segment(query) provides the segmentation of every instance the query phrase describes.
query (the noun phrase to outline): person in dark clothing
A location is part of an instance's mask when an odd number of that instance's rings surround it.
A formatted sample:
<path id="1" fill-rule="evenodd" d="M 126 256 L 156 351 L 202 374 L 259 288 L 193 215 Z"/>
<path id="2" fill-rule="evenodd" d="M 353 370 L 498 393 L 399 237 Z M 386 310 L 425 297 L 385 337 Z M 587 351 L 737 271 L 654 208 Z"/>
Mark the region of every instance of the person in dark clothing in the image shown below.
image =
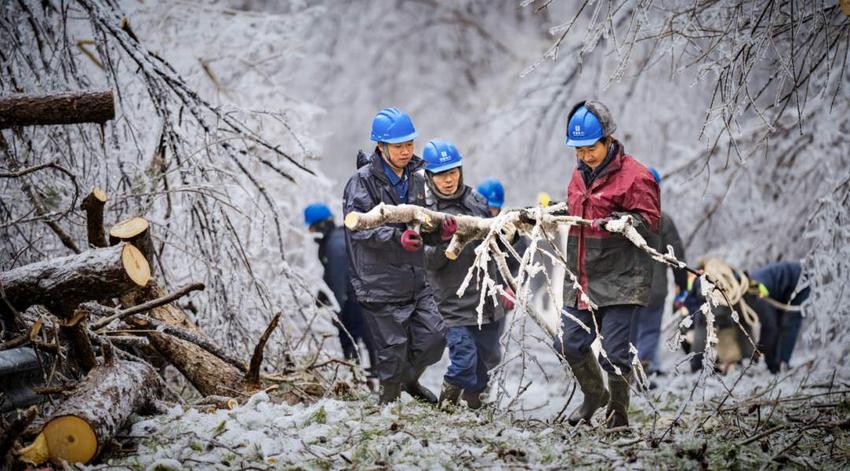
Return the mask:
<path id="1" fill-rule="evenodd" d="M 735 283 L 747 284 L 745 293 L 738 299 L 731 299 L 735 310 L 744 314 L 743 319 L 747 320 L 746 312 L 751 312 L 760 326 L 757 345 L 758 350 L 763 356 L 768 370 L 775 374 L 780 372 L 783 364 L 787 365 L 790 361 L 800 328 L 802 317 L 799 308 L 811 293 L 809 287 L 797 288 L 802 269 L 800 263 L 782 261 L 769 264 L 750 273 L 744 272 L 743 275 L 733 269 Z M 706 319 L 698 309 L 705 301 L 700 292 L 698 279 L 690 290 L 685 304 L 688 310 L 694 314 L 695 337 L 694 348 L 695 355 L 691 360 L 692 371 L 699 370 L 702 366 L 702 357 L 705 344 Z M 743 352 L 742 358 L 753 356 L 750 342 L 731 319 L 731 309 L 721 305 L 715 312 L 715 323 L 718 330 L 726 328 L 735 328 L 737 333 L 737 348 Z"/>
<path id="2" fill-rule="evenodd" d="M 339 307 L 336 322 L 339 332 L 340 343 L 345 359 L 359 361 L 358 342 L 362 340 L 367 349 L 370 366 L 374 365 L 376 360 L 373 347 L 366 331 L 360 306 L 350 283 L 344 229 L 335 225 L 333 215 L 328 207 L 321 203 L 315 203 L 306 207 L 304 211 L 305 223 L 311 232 L 319 234 L 318 245 L 318 257 L 324 269 L 323 279 L 331 291 Z M 320 291 L 320 301 L 324 294 Z"/>
<path id="3" fill-rule="evenodd" d="M 413 229 L 397 224 L 381 226 L 373 229 L 356 231 L 345 229 L 352 286 L 364 312 L 365 320 L 377 352 L 377 361 L 373 372 L 381 382 L 380 403 L 395 402 L 402 390 L 419 400 L 436 403 L 438 398 L 418 382 L 426 367 L 439 360 L 446 345 L 446 328 L 425 275 L 423 242 L 431 244 L 450 239 L 457 227 L 457 222 L 451 217 L 444 220 L 434 233 L 421 235 Z M 420 170 L 424 165 L 423 161 L 412 153 L 416 132 L 409 116 L 395 108 L 387 108 L 378 113 L 372 123 L 372 140 L 377 143 L 374 153 L 368 158 L 362 151 L 358 155 L 358 169 L 345 186 L 343 207 L 346 215 L 353 211 L 366 212 L 379 204 L 425 204 L 425 180 Z"/>
<path id="4" fill-rule="evenodd" d="M 499 340 L 505 315 L 503 306 L 510 303 L 506 298 L 501 306 L 494 306 L 491 300 L 484 301 L 479 325 L 478 309 L 481 294 L 475 282 L 471 282 L 462 296 L 456 295 L 476 257 L 474 244 L 468 244 L 453 262 L 444 255 L 448 245 L 448 241 L 425 248 L 428 279 L 434 289 L 440 312 L 448 327 L 447 337 L 449 350 L 450 364 L 445 375 L 439 401 L 441 406 L 457 404 L 461 396 L 470 408 L 481 408 L 481 395 L 487 387 L 490 379 L 488 372 L 501 362 L 501 350 Z M 426 206 L 433 210 L 456 215 L 467 215 L 486 218 L 491 216 L 486 199 L 463 183 L 462 157 L 454 145 L 446 141 L 432 140 L 424 147 L 423 156 L 426 163 Z M 497 273 L 495 262 L 491 262 L 488 272 L 489 276 L 496 277 Z"/>
<path id="5" fill-rule="evenodd" d="M 607 232 L 604 227 L 611 219 L 627 215 L 631 217 L 636 228 L 651 244 L 660 218 L 660 198 L 658 186 L 647 168 L 625 153 L 623 145 L 612 136 L 615 126 L 606 107 L 595 100 L 578 103 L 569 114 L 566 145 L 576 148 L 577 164 L 567 190 L 568 206 L 570 215 L 593 220 L 592 226 L 571 226 L 567 246 L 568 268 L 577 278 L 581 291 L 566 277 L 564 289 L 564 306 L 559 333 L 553 345 L 569 364 L 584 394 L 584 401 L 568 418 L 570 424 L 589 423 L 595 411 L 607 404 L 607 427 L 628 426 L 628 410 L 632 373 L 629 337 L 638 308 L 647 304 L 650 293 L 652 262 L 649 256 L 620 235 Z M 606 353 L 597 360 L 590 347 L 598 335 L 602 336 L 602 346 Z M 599 364 L 607 371 L 609 391 L 605 388 Z M 598 307 L 592 311 L 591 300 Z"/>
<path id="6" fill-rule="evenodd" d="M 631 341 L 638 350 L 638 357 L 647 373 L 658 372 L 660 368 L 657 359 L 657 354 L 661 332 L 661 326 L 668 290 L 668 266 L 661 263 L 653 263 L 652 280 L 648 305 L 638 309 L 636 325 L 632 332 Z M 658 238 L 658 246 L 654 248 L 663 253 L 667 253 L 667 247 L 671 245 L 677 258 L 682 261 L 686 261 L 682 240 L 674 223 L 670 216 L 662 211 L 659 223 Z M 677 294 L 687 290 L 687 271 L 683 269 L 672 269 Z M 649 168 L 656 182 L 660 184 L 660 174 L 653 168 Z"/>

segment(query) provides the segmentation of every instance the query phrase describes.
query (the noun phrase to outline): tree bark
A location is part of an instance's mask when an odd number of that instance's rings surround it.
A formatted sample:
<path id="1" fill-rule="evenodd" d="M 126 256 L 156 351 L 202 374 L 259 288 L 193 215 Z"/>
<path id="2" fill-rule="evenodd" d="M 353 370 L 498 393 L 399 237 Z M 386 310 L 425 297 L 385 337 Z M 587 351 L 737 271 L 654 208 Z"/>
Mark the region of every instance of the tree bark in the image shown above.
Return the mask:
<path id="1" fill-rule="evenodd" d="M 71 349 L 71 355 L 79 366 L 83 373 L 87 373 L 97 366 L 93 347 L 89 337 L 87 326 L 87 318 L 89 311 L 83 307 L 85 305 L 79 305 L 68 318 L 64 318 L 59 331 L 70 340 Z"/>
<path id="2" fill-rule="evenodd" d="M 66 124 L 83 123 L 89 122 L 96 123 L 103 123 L 115 118 L 113 93 L 110 89 L 105 91 L 84 91 L 70 92 L 42 95 L 10 95 L 0 98 L 0 129 L 16 126 Z"/>
<path id="3" fill-rule="evenodd" d="M 40 304 L 55 312 L 72 309 L 82 302 L 90 300 L 117 297 L 147 284 L 150 279 L 150 267 L 140 251 L 130 244 L 122 244 L 111 247 L 91 250 L 78 254 L 35 263 L 0 273 L 0 286 L 4 288 L 6 300 L 18 311 L 22 311 L 31 305 Z M 0 303 L 0 310 L 10 309 L 4 303 Z"/>
<path id="4" fill-rule="evenodd" d="M 124 424 L 133 412 L 144 413 L 153 409 L 155 401 L 162 398 L 164 386 L 156 372 L 151 366 L 144 363 L 119 360 L 113 360 L 95 368 L 74 391 L 71 397 L 59 406 L 47 421 L 33 444 L 20 452 L 23 460 L 37 464 L 48 460 L 60 466 L 64 460 L 70 463 L 89 463 L 101 452 L 104 446 Z"/>
<path id="5" fill-rule="evenodd" d="M 91 247 L 102 248 L 108 246 L 104 231 L 103 217 L 104 207 L 107 200 L 107 196 L 105 192 L 96 186 L 81 203 L 81 209 L 86 212 L 88 242 Z"/>
<path id="6" fill-rule="evenodd" d="M 151 344 L 166 360 L 177 368 L 203 396 L 213 395 L 233 397 L 241 395 L 243 391 L 242 383 L 243 375 L 241 370 L 195 344 L 164 332 L 151 331 L 146 333 Z M 170 303 L 150 309 L 148 316 L 158 321 L 175 326 L 205 339 L 206 335 L 192 322 L 181 308 Z M 149 285 L 125 297 L 124 304 L 131 306 L 162 297 L 166 295 L 165 291 L 153 280 Z M 146 327 L 144 319 L 131 317 L 127 321 L 138 327 Z"/>

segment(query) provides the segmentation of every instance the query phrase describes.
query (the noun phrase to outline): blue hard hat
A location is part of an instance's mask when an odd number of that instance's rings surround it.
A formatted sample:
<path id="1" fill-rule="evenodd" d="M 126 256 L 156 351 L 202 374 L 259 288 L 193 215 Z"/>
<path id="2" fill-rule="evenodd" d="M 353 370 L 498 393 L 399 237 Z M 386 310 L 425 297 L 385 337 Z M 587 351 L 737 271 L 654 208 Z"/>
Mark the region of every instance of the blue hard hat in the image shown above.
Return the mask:
<path id="1" fill-rule="evenodd" d="M 476 191 L 486 198 L 489 207 L 502 208 L 504 201 L 504 188 L 502 184 L 499 180 L 493 178 L 489 178 L 480 183 L 476 189 Z"/>
<path id="2" fill-rule="evenodd" d="M 659 172 L 653 167 L 649 167 L 648 169 L 649 171 L 653 176 L 657 184 L 660 184 L 661 178 L 661 176 Z"/>
<path id="3" fill-rule="evenodd" d="M 332 213 L 329 207 L 322 203 L 314 203 L 307 206 L 304 210 L 304 215 L 305 225 L 309 226 L 322 221 L 333 217 Z"/>
<path id="4" fill-rule="evenodd" d="M 586 106 L 581 106 L 570 116 L 567 130 L 566 145 L 572 147 L 578 147 L 591 146 L 604 137 L 604 132 L 603 127 L 598 117 L 591 112 Z"/>
<path id="5" fill-rule="evenodd" d="M 377 113 L 372 123 L 371 136 L 372 141 L 396 144 L 414 140 L 418 135 L 408 114 L 402 112 L 396 108 L 386 108 Z"/>
<path id="6" fill-rule="evenodd" d="M 432 173 L 439 173 L 462 166 L 462 157 L 454 144 L 441 140 L 435 139 L 428 142 L 423 149 L 423 158 L 425 162 L 425 170 Z"/>

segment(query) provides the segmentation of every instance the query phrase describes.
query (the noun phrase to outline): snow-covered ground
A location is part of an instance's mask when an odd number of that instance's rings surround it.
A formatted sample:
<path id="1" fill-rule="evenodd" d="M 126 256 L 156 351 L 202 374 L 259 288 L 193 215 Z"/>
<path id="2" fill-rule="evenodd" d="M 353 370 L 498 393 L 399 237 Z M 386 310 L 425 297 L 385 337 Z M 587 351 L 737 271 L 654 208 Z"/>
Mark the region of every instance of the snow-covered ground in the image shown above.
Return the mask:
<path id="1" fill-rule="evenodd" d="M 375 396 L 362 393 L 346 397 L 330 397 L 308 405 L 287 405 L 272 394 L 259 393 L 231 411 L 173 405 L 165 415 L 137 419 L 122 435 L 130 451 L 89 469 L 123 468 L 152 470 L 183 469 L 329 469 L 333 468 L 398 469 L 517 468 L 558 469 L 578 467 L 652 469 L 674 467 L 695 469 L 705 465 L 713 469 L 735 467 L 746 469 L 772 462 L 774 467 L 790 461 L 775 456 L 798 439 L 790 460 L 824 469 L 843 469 L 850 464 L 850 435 L 845 429 L 815 427 L 806 432 L 806 424 L 847 420 L 850 369 L 829 370 L 828 360 L 802 354 L 794 364 L 801 365 L 778 376 L 771 376 L 761 364 L 734 370 L 724 377 L 711 376 L 694 389 L 701 376 L 687 372 L 654 378 L 659 387 L 634 399 L 631 406 L 632 432 L 608 434 L 600 424 L 601 413 L 596 414 L 595 427 L 571 427 L 563 421 L 562 413 L 572 384 L 547 344 L 529 340 L 526 354 L 539 360 L 539 367 L 529 365 L 528 377 L 534 381 L 509 410 L 505 409 L 515 395 L 522 363 L 518 360 L 508 364 L 507 394 L 499 407 L 491 406 L 477 413 L 464 408 L 450 413 L 414 401 L 404 393 L 400 404 L 378 407 Z M 430 388 L 437 390 L 447 362 L 446 358 L 428 370 L 423 380 Z M 739 446 L 740 442 L 774 428 L 781 427 L 761 440 Z M 671 370 L 680 354 L 667 353 L 664 365 Z M 582 395 L 577 390 L 567 410 L 578 404 Z"/>

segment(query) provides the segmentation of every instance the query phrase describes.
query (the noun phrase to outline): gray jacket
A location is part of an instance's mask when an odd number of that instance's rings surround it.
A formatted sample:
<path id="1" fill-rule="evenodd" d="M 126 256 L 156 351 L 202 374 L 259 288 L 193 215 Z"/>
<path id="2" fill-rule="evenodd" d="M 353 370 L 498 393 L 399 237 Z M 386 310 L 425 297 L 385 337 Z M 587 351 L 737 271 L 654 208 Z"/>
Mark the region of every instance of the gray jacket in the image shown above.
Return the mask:
<path id="1" fill-rule="evenodd" d="M 346 228 L 346 240 L 351 283 L 357 298 L 362 303 L 411 303 L 420 291 L 427 288 L 424 264 L 424 251 L 407 252 L 400 244 L 401 233 L 407 228 L 402 224 L 380 226 L 371 230 L 351 231 Z M 343 211 L 346 216 L 350 211 L 366 212 L 381 203 L 396 205 L 401 203 L 384 170 L 381 157 L 374 153 L 368 158 L 362 151 L 358 155 L 358 170 L 349 180 L 344 191 Z M 425 177 L 418 170 L 425 165 L 421 158 L 415 156 L 406 167 L 409 174 L 408 204 L 425 205 Z M 428 242 L 427 234 L 423 234 L 423 241 Z"/>
<path id="2" fill-rule="evenodd" d="M 480 292 L 474 280 L 469 284 L 463 296 L 459 298 L 456 294 L 475 258 L 475 243 L 468 244 L 454 262 L 448 260 L 444 254 L 449 242 L 442 242 L 434 246 L 429 246 L 425 248 L 427 270 L 429 283 L 433 287 L 440 312 L 449 327 L 478 325 L 477 307 L 480 299 Z M 466 186 L 460 195 L 452 199 L 439 197 L 432 192 L 426 192 L 426 206 L 430 209 L 455 215 L 468 215 L 482 217 L 491 217 L 485 198 Z M 488 324 L 502 319 L 505 315 L 502 306 L 495 306 L 491 299 L 487 299 L 483 309 L 483 323 Z M 497 278 L 497 268 L 492 261 L 488 270 L 491 277 Z"/>
<path id="3" fill-rule="evenodd" d="M 655 248 L 661 252 L 666 254 L 668 245 L 673 247 L 676 258 L 685 262 L 685 256 L 683 244 L 677 229 L 673 221 L 668 214 L 662 211 L 659 226 L 659 246 Z M 668 265 L 653 261 L 653 265 L 652 282 L 650 292 L 649 306 L 657 306 L 663 304 L 666 298 L 668 289 Z M 683 269 L 673 269 L 674 281 L 680 291 L 687 289 L 687 272 Z"/>

